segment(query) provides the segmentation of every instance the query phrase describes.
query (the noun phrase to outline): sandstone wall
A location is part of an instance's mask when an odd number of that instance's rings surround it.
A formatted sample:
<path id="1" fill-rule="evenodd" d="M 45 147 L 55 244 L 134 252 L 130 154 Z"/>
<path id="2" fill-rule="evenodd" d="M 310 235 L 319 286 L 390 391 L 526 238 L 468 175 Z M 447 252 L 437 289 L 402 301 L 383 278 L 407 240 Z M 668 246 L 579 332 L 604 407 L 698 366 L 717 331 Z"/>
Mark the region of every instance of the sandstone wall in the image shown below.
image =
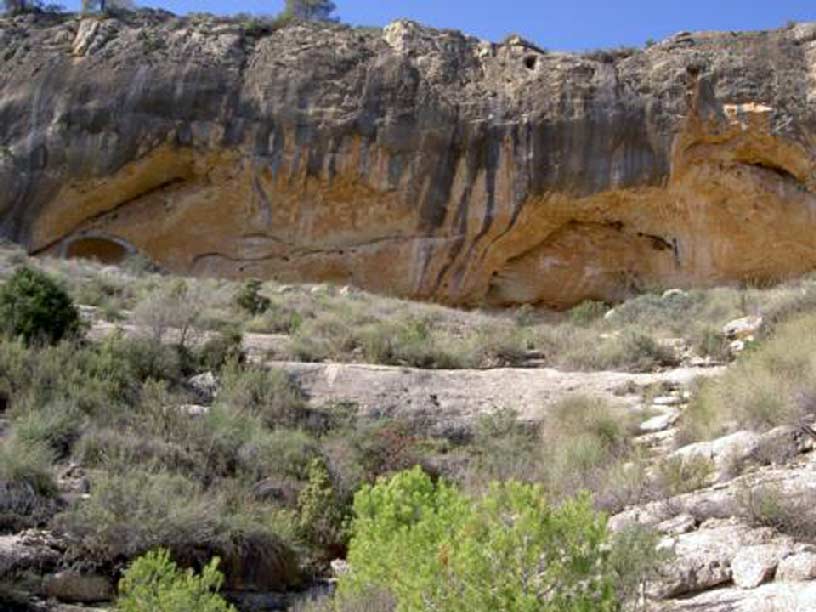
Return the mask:
<path id="1" fill-rule="evenodd" d="M 103 20 L 40 16 L 0 20 L 0 235 L 16 239 L 34 253 L 120 255 L 138 250 L 175 272 L 347 283 L 382 292 L 465 305 L 537 302 L 562 308 L 586 298 L 614 300 L 645 287 L 706 285 L 720 282 L 777 280 L 814 269 L 816 256 L 816 23 L 769 32 L 680 34 L 640 52 L 585 55 L 545 52 L 514 36 L 500 45 L 400 21 L 380 30 L 301 24 L 266 33 L 214 19 L 188 20 L 155 16 Z"/>

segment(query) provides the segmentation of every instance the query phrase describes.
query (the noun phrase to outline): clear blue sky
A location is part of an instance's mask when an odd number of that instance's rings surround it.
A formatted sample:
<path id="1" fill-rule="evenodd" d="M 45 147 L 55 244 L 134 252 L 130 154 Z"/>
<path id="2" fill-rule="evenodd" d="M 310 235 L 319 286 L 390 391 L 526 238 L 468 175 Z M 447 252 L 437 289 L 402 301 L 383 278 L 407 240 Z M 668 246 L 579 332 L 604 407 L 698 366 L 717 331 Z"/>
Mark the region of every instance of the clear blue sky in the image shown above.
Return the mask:
<path id="1" fill-rule="evenodd" d="M 381 26 L 397 18 L 405 17 L 440 28 L 453 28 L 497 42 L 510 33 L 518 33 L 543 47 L 553 49 L 576 50 L 623 45 L 641 45 L 649 38 L 659 39 L 681 30 L 734 30 L 778 28 L 790 20 L 816 21 L 816 0 L 335 0 L 341 21 L 357 25 Z M 276 14 L 280 9 L 284 0 L 142 0 L 141 4 L 147 6 L 161 6 L 173 12 L 204 11 L 216 13 L 248 12 L 262 14 Z M 78 4 L 77 0 L 69 0 L 65 3 L 72 7 Z"/>

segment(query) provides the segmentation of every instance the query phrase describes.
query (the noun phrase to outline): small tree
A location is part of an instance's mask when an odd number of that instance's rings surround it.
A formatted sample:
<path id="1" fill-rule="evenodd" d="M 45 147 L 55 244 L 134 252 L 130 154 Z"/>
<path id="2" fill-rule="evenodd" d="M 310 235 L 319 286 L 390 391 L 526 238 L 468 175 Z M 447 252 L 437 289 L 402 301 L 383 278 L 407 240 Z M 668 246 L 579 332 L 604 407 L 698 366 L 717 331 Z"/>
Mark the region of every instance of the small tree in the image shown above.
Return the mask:
<path id="1" fill-rule="evenodd" d="M 432 609 L 447 612 L 466 610 L 512 610 L 520 612 L 615 612 L 620 606 L 614 587 L 614 568 L 610 566 L 605 518 L 593 512 L 589 499 L 584 495 L 555 507 L 546 503 L 541 486 L 516 483 L 493 484 L 484 496 L 472 499 L 443 482 L 435 483 L 417 467 L 359 491 L 354 497 L 354 518 L 348 557 L 353 571 L 340 579 L 339 594 L 341 598 L 385 590 L 395 597 L 399 611 Z"/>
<path id="2" fill-rule="evenodd" d="M 236 296 L 235 301 L 240 308 L 252 315 L 260 315 L 267 311 L 271 305 L 270 299 L 260 293 L 262 282 L 256 279 L 251 279 L 246 282 Z"/>
<path id="3" fill-rule="evenodd" d="M 171 559 L 168 551 L 161 549 L 147 553 L 132 563 L 119 583 L 119 597 L 116 608 L 122 612 L 144 612 L 150 610 L 165 612 L 235 612 L 235 608 L 227 603 L 217 592 L 223 584 L 223 576 L 217 569 L 219 559 L 214 557 L 198 576 L 191 569 L 181 570 Z"/>
<path id="4" fill-rule="evenodd" d="M 43 7 L 40 0 L 3 0 L 3 5 L 7 13 L 13 14 L 17 14 L 35 11 Z"/>
<path id="5" fill-rule="evenodd" d="M 301 492 L 298 499 L 299 517 L 299 529 L 303 537 L 311 544 L 317 547 L 334 551 L 342 549 L 344 539 L 343 524 L 343 510 L 334 490 L 329 473 L 323 461 L 313 458 L 309 470 L 309 482 Z"/>
<path id="6" fill-rule="evenodd" d="M 80 326 L 79 314 L 70 297 L 51 277 L 36 269 L 25 267 L 17 270 L 5 285 L 0 288 L 0 331 L 14 337 L 21 337 L 28 343 L 39 341 L 55 343 L 67 336 L 78 333 Z"/>
<path id="7" fill-rule="evenodd" d="M 285 17 L 310 21 L 321 21 L 326 22 L 337 21 L 337 18 L 332 15 L 336 9 L 335 3 L 331 0 L 286 0 L 283 16 Z"/>
<path id="8" fill-rule="evenodd" d="M 98 9 L 100 12 L 117 11 L 131 11 L 136 9 L 136 3 L 132 0 L 83 0 L 82 3 L 83 11 L 90 12 Z"/>

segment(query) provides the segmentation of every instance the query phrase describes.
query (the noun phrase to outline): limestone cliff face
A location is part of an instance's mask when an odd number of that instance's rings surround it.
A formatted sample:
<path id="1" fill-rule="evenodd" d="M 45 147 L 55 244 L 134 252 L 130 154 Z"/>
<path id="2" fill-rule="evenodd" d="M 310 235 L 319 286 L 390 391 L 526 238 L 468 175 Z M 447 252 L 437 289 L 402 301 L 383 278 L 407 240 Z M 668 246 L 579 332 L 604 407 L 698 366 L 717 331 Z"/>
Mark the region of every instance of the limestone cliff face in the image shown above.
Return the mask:
<path id="1" fill-rule="evenodd" d="M 128 20 L 30 16 L 0 22 L 0 234 L 23 243 L 34 253 L 94 254 L 110 260 L 136 249 L 175 272 L 350 283 L 376 291 L 457 304 L 538 302 L 563 307 L 586 298 L 613 300 L 644 287 L 700 285 L 740 280 L 776 280 L 816 268 L 816 23 L 771 32 L 679 34 L 644 51 L 591 56 L 546 52 L 514 37 L 499 45 L 402 21 L 380 30 L 301 24 L 262 34 L 227 22 L 139 16 Z"/>

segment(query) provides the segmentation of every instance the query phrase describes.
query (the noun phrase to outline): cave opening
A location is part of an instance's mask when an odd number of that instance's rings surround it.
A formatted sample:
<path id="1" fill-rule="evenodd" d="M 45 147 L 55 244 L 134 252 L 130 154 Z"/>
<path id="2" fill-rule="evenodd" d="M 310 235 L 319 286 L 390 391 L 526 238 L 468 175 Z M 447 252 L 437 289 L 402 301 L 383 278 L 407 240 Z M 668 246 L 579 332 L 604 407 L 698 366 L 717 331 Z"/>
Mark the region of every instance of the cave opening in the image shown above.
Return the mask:
<path id="1" fill-rule="evenodd" d="M 126 258 L 130 251 L 124 244 L 111 239 L 99 237 L 87 237 L 78 239 L 70 243 L 65 252 L 65 257 L 73 259 L 83 259 L 96 260 L 104 264 L 117 264 L 122 262 Z"/>

